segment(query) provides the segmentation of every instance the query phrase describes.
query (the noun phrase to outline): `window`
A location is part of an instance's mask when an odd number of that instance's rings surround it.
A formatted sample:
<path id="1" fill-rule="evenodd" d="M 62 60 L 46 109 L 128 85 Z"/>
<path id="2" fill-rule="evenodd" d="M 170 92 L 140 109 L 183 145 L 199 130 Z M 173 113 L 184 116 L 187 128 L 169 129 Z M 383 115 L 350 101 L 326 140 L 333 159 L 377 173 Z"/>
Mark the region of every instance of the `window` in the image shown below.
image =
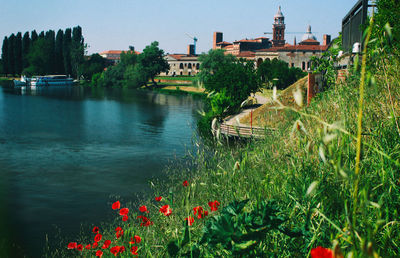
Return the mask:
<path id="1" fill-rule="evenodd" d="M 191 69 L 192 68 L 192 64 L 190 62 L 188 65 L 188 69 Z"/>
<path id="2" fill-rule="evenodd" d="M 294 67 L 294 63 L 291 63 L 291 67 Z"/>
<path id="3" fill-rule="evenodd" d="M 302 65 L 302 70 L 303 70 L 307 69 L 305 67 L 305 62 L 303 60 Z"/>
<path id="4" fill-rule="evenodd" d="M 184 63 L 180 63 L 180 64 L 179 68 L 182 69 L 184 69 L 183 64 Z"/>
<path id="5" fill-rule="evenodd" d="M 196 68 L 198 71 L 199 67 L 199 63 L 196 64 Z"/>

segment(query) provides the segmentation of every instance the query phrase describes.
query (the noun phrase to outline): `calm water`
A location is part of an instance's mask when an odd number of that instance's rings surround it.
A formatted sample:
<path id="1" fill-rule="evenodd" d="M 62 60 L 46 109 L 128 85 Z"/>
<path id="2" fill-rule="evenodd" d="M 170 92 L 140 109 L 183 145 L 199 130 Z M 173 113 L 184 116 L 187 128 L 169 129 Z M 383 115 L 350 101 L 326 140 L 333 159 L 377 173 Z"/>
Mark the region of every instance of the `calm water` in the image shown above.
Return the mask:
<path id="1" fill-rule="evenodd" d="M 71 240 L 78 235 L 81 224 L 95 224 L 105 221 L 113 215 L 110 204 L 114 199 L 109 195 L 121 196 L 121 200 L 132 200 L 136 194 L 149 191 L 148 182 L 151 177 L 163 178 L 162 172 L 165 165 L 176 156 L 183 157 L 194 136 L 196 120 L 196 111 L 201 105 L 200 101 L 188 96 L 172 96 L 132 90 L 95 90 L 78 87 L 67 87 L 55 89 L 27 92 L 15 92 L 0 87 L 0 237 L 6 237 L 22 248 L 24 253 L 30 256 L 40 256 L 47 233 L 50 240 L 55 236 L 56 230 L 54 225 L 61 229 L 62 235 Z"/>

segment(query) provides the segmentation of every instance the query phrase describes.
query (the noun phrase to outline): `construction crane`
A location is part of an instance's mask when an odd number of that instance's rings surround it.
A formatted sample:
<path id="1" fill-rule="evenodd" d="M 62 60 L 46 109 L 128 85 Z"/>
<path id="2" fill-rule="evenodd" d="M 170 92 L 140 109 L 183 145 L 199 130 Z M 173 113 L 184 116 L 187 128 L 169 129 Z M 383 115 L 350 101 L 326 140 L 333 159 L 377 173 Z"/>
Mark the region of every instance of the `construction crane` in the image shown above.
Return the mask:
<path id="1" fill-rule="evenodd" d="M 186 35 L 192 39 L 193 39 L 194 43 L 193 46 L 194 44 L 194 54 L 196 54 L 196 44 L 198 40 L 198 38 L 190 35 L 191 34 L 185 33 Z"/>

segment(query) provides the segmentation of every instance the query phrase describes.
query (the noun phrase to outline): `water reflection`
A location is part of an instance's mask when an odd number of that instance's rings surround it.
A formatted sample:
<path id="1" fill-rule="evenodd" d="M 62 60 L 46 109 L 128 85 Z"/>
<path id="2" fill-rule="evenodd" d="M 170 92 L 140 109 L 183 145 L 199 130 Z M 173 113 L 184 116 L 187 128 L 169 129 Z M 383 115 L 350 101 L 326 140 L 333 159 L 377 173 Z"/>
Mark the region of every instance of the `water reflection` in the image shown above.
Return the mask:
<path id="1" fill-rule="evenodd" d="M 53 225 L 58 225 L 65 236 L 76 236 L 81 223 L 97 223 L 107 219 L 107 214 L 111 214 L 108 204 L 110 194 L 120 195 L 122 200 L 130 200 L 135 193 L 149 191 L 147 183 L 150 178 L 162 176 L 162 171 L 170 158 L 184 155 L 185 146 L 189 146 L 192 138 L 195 119 L 193 115 L 201 104 L 189 96 L 170 96 L 135 90 L 73 87 L 53 88 L 19 91 L 3 88 L 0 92 L 0 187 L 0 238 L 7 236 L 24 248 L 24 252 L 37 257 L 42 249 L 46 232 L 50 237 L 55 234 Z M 12 230 L 6 230 L 5 225 Z"/>

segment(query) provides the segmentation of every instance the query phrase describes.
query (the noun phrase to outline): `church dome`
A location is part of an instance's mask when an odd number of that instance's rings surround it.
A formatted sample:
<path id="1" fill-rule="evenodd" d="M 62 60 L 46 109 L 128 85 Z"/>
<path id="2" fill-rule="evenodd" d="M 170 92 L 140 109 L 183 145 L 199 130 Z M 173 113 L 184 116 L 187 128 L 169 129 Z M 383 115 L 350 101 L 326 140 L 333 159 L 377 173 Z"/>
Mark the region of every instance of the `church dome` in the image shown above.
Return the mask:
<path id="1" fill-rule="evenodd" d="M 311 30 L 311 26 L 309 25 L 306 33 L 303 35 L 302 40 L 303 41 L 311 39 L 313 40 L 317 40 L 315 36 L 312 34 Z"/>

